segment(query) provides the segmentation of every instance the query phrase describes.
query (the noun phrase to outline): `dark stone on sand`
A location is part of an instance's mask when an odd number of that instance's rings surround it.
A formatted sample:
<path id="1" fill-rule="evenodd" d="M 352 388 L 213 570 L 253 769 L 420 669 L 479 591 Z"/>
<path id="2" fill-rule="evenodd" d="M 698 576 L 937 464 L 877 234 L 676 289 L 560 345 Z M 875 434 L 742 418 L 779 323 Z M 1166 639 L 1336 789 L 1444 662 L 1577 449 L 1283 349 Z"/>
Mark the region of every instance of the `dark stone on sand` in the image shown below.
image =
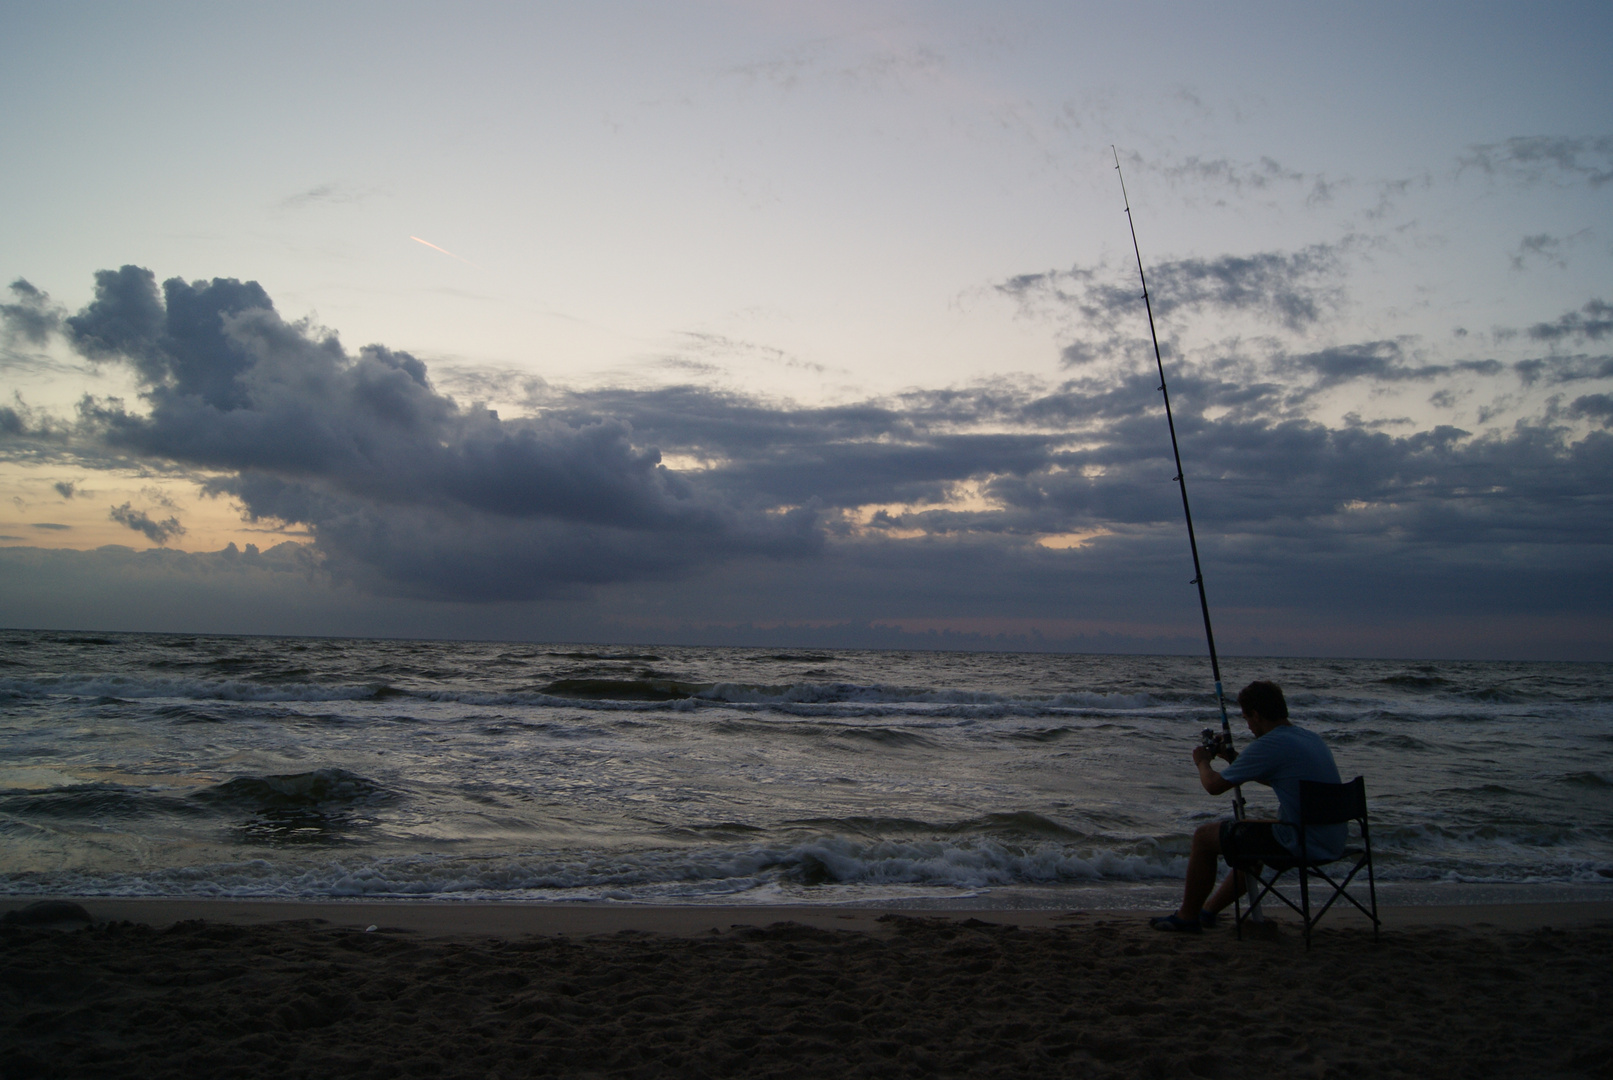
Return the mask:
<path id="1" fill-rule="evenodd" d="M 0 921 L 9 925 L 45 925 L 69 922 L 93 923 L 93 919 L 81 905 L 70 901 L 56 900 L 36 901 L 22 908 L 6 912 Z"/>

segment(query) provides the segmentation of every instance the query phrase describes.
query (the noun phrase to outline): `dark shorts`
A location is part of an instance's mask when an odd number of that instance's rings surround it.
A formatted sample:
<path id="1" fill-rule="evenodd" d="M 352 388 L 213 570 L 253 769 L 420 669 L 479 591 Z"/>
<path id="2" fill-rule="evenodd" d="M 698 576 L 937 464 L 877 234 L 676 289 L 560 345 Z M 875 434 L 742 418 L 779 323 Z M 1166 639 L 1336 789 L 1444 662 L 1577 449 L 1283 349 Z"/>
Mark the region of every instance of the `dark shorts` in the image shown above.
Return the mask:
<path id="1" fill-rule="evenodd" d="M 1221 822 L 1219 838 L 1221 852 L 1228 865 L 1254 866 L 1269 861 L 1292 860 L 1295 854 L 1274 837 L 1272 823 L 1229 820 Z"/>

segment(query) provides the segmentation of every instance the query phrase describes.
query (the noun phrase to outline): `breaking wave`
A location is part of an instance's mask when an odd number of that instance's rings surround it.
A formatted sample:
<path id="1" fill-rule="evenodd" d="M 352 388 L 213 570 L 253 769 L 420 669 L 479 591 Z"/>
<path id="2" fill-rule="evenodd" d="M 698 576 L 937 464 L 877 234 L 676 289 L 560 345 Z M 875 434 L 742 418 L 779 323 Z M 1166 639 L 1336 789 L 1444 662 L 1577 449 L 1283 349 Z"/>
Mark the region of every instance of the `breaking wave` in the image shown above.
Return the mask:
<path id="1" fill-rule="evenodd" d="M 1194 784 L 1189 754 L 1199 728 L 1219 720 L 1202 659 L 569 645 L 14 633 L 0 657 L 0 892 L 174 895 L 485 897 L 829 903 L 888 896 L 949 898 L 977 891 L 1056 895 L 1064 884 L 1134 883 L 1146 891 L 1178 881 L 1193 828 L 1228 811 Z M 1297 721 L 1332 744 L 1344 775 L 1366 775 L 1379 880 L 1613 884 L 1613 825 L 1605 811 L 1613 773 L 1613 666 L 1232 659 L 1233 680 L 1271 674 L 1290 688 Z M 1276 810 L 1268 789 L 1247 792 L 1257 814 Z"/>
<path id="2" fill-rule="evenodd" d="M 868 840 L 839 836 L 791 844 L 626 853 L 592 851 L 540 853 L 473 859 L 436 855 L 334 860 L 298 866 L 262 860 L 114 875 L 53 875 L 48 882 L 23 873 L 0 878 L 0 893 L 141 896 L 444 898 L 478 899 L 625 900 L 733 896 L 777 886 L 809 893 L 832 886 L 917 886 L 961 892 L 1002 886 L 1145 881 L 1180 877 L 1186 862 L 1181 856 L 1076 847 L 1054 843 L 1014 845 L 983 838 L 920 841 Z"/>

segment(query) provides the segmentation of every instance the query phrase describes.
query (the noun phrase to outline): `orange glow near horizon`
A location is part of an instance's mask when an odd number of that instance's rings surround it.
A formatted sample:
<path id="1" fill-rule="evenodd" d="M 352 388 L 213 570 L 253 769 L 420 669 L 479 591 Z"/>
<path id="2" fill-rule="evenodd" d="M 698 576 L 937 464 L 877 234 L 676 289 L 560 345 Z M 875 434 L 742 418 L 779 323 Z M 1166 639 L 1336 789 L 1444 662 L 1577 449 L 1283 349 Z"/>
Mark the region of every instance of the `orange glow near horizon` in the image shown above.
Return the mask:
<path id="1" fill-rule="evenodd" d="M 109 544 L 136 548 L 163 547 L 176 551 L 199 552 L 220 550 L 233 541 L 240 548 L 251 542 L 264 549 L 285 541 L 307 543 L 313 539 L 306 528 L 267 521 L 244 521 L 241 508 L 232 498 L 203 496 L 194 477 L 163 477 L 123 470 L 68 470 L 66 475 L 48 467 L 6 462 L 0 468 L 0 545 L 89 550 Z M 176 528 L 160 542 L 112 516 L 113 509 L 123 507 L 156 523 L 174 522 Z"/>

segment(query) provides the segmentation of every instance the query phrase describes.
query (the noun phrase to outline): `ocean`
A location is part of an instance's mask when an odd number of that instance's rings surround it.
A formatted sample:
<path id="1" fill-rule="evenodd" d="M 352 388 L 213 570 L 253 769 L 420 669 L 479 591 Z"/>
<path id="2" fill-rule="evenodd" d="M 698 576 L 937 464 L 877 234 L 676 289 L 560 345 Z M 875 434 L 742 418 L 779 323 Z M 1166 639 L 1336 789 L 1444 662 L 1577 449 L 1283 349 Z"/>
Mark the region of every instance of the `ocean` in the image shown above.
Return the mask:
<path id="1" fill-rule="evenodd" d="M 1219 726 L 1207 660 L 1198 657 L 806 650 L 0 631 L 0 893 L 10 896 L 132 896 L 567 901 L 1101 908 L 1175 902 L 1193 828 L 1230 813 L 1229 798 L 1204 794 L 1189 758 L 1203 726 Z M 1613 665 L 1231 658 L 1222 663 L 1229 692 L 1257 677 L 1283 684 L 1296 721 L 1332 746 L 1343 777 L 1366 776 L 1378 879 L 1390 901 L 1613 897 Z M 1253 815 L 1276 811 L 1268 788 L 1246 789 Z M 1235 736 L 1250 739 L 1233 706 Z"/>

